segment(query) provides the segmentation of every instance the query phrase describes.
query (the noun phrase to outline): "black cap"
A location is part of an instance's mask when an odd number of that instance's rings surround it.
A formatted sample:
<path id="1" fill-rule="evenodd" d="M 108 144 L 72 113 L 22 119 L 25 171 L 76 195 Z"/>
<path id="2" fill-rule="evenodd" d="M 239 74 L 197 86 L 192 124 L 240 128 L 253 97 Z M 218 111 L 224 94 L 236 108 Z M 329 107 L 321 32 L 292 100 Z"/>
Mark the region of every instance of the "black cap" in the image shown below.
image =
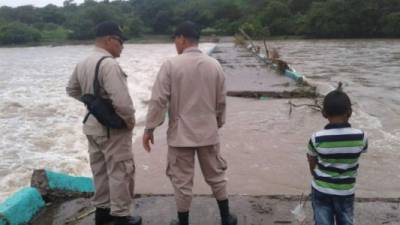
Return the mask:
<path id="1" fill-rule="evenodd" d="M 198 26 L 194 23 L 190 21 L 186 21 L 180 24 L 179 24 L 175 31 L 173 37 L 181 36 L 181 35 L 188 38 L 192 38 L 198 40 L 200 37 L 200 30 Z"/>
<path id="2" fill-rule="evenodd" d="M 127 40 L 128 39 L 123 36 L 121 27 L 116 23 L 111 21 L 106 21 L 99 23 L 96 27 L 95 31 L 96 33 L 96 37 L 102 37 L 110 35 L 114 35 L 120 37 L 123 41 Z"/>

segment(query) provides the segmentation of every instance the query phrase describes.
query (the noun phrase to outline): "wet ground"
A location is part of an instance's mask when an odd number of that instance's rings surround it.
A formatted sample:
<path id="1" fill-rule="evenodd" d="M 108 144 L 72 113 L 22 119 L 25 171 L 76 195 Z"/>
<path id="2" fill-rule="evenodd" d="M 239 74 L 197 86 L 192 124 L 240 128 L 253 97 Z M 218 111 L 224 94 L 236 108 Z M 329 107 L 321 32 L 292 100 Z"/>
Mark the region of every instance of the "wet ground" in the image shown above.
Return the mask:
<path id="1" fill-rule="evenodd" d="M 274 195 L 278 194 L 299 195 L 310 192 L 310 177 L 306 156 L 308 139 L 312 133 L 323 128 L 326 123 L 320 112 L 306 105 L 312 105 L 314 100 L 306 99 L 267 99 L 263 100 L 228 97 L 227 102 L 228 109 L 226 123 L 220 131 L 221 151 L 228 164 L 228 189 L 231 194 L 262 195 Z M 398 180 L 398 171 L 400 156 L 395 152 L 385 151 L 385 157 L 376 152 L 378 147 L 372 143 L 368 153 L 361 156 L 356 188 L 358 197 L 383 198 L 398 198 L 400 187 Z M 135 160 L 137 169 L 136 178 L 136 187 L 137 193 L 155 194 L 169 194 L 173 192 L 170 182 L 165 174 L 167 146 L 166 139 L 166 123 L 155 131 L 155 144 L 150 154 L 143 149 L 140 137 L 134 144 Z M 211 194 L 210 189 L 204 181 L 198 165 L 196 165 L 194 192 L 198 194 Z M 358 108 L 354 106 L 354 113 L 350 121 L 355 127 L 359 127 L 360 115 Z M 298 107 L 290 107 L 289 101 Z M 368 134 L 374 131 L 366 129 Z"/>
<path id="2" fill-rule="evenodd" d="M 299 197 L 271 196 L 243 196 L 238 195 L 230 197 L 231 210 L 238 216 L 238 225 L 265 225 L 288 224 L 296 225 L 300 224 L 291 212 L 299 203 Z M 47 211 L 43 211 L 40 218 L 33 221 L 32 225 L 93 225 L 94 221 L 93 208 L 89 207 L 89 201 L 86 199 L 77 199 L 61 204 L 55 204 L 47 208 Z M 387 201 L 389 202 L 379 202 L 366 199 L 360 199 L 355 204 L 355 224 L 366 225 L 400 225 L 399 202 Z M 134 215 L 142 215 L 144 225 L 167 225 L 176 215 L 174 198 L 171 196 L 143 196 L 136 199 Z M 193 201 L 190 216 L 190 225 L 216 225 L 220 224 L 217 206 L 215 199 L 207 196 L 196 196 Z M 305 205 L 305 212 L 306 218 L 302 225 L 309 225 L 313 224 L 312 219 L 311 203 L 307 201 Z"/>

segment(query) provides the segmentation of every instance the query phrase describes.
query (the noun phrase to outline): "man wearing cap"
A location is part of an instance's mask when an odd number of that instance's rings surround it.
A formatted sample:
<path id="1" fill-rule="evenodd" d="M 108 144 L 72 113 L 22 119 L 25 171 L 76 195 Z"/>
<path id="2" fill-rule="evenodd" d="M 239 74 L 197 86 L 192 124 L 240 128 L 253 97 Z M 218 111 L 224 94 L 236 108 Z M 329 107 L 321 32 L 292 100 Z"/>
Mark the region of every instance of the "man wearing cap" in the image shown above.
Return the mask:
<path id="1" fill-rule="evenodd" d="M 132 100 L 129 94 L 127 83 L 127 75 L 123 72 L 115 58 L 119 57 L 123 48 L 123 41 L 125 40 L 119 27 L 115 22 L 107 21 L 97 25 L 95 47 L 92 53 L 85 59 L 77 64 L 66 89 L 68 95 L 79 100 L 82 95 L 94 93 L 94 81 L 96 65 L 103 58 L 100 64 L 98 72 L 98 79 L 100 86 L 100 94 L 102 98 L 111 100 L 114 110 L 125 122 L 126 128 L 116 129 L 110 129 L 103 126 L 91 113 L 85 120 L 83 127 L 83 132 L 87 137 L 89 145 L 89 150 L 90 164 L 92 171 L 94 180 L 95 192 L 92 202 L 96 208 L 95 215 L 95 221 L 96 225 L 102 225 L 112 221 L 117 225 L 141 225 L 141 217 L 131 217 L 134 194 L 134 178 L 135 168 L 132 150 L 132 133 L 135 123 L 135 112 Z"/>
<path id="2" fill-rule="evenodd" d="M 237 225 L 237 218 L 229 212 L 229 207 L 226 187 L 227 181 L 225 176 L 226 164 L 220 153 L 219 144 L 218 130 L 225 122 L 225 80 L 222 68 L 216 60 L 201 52 L 198 48 L 200 33 L 199 28 L 193 23 L 188 21 L 179 25 L 173 35 L 178 56 L 170 59 L 163 63 L 160 69 L 153 88 L 146 121 L 146 126 L 143 138 L 144 148 L 149 152 L 151 151 L 150 142 L 154 143 L 153 130 L 164 122 L 165 115 L 168 109 L 169 122 L 167 134 L 168 150 L 166 174 L 170 179 L 175 191 L 175 196 L 178 213 L 178 221 L 171 221 L 175 225 L 189 225 L 189 211 L 192 199 L 195 154 L 197 154 L 199 162 L 205 181 L 209 184 L 216 199 L 220 210 L 222 225 Z"/>

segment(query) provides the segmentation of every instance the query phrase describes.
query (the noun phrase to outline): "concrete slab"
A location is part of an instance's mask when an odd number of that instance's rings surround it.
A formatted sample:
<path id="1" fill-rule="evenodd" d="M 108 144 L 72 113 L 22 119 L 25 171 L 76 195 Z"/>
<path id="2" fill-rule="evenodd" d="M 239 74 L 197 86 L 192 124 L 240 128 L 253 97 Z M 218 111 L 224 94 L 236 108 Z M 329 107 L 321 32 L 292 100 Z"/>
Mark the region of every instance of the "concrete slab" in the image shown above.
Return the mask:
<path id="1" fill-rule="evenodd" d="M 226 83 L 228 95 L 233 96 L 240 96 L 239 93 L 244 92 L 246 97 L 251 97 L 251 93 L 260 93 L 265 96 L 280 97 L 292 97 L 289 93 L 301 93 L 300 89 L 304 91 L 308 90 L 308 88 L 283 75 L 280 74 L 269 66 L 257 59 L 251 52 L 244 48 L 231 43 L 219 43 L 217 46 L 211 56 L 217 59 L 221 64 L 226 74 Z"/>
<path id="2" fill-rule="evenodd" d="M 271 196 L 244 196 L 236 195 L 230 197 L 230 203 L 232 211 L 236 213 L 238 217 L 238 224 L 243 225 L 262 225 L 291 224 L 295 225 L 299 224 L 291 212 L 299 203 L 299 197 Z M 54 204 L 33 221 L 32 225 L 94 225 L 94 215 L 86 213 L 94 210 L 89 205 L 89 199 L 77 199 L 60 204 Z M 399 201 L 380 201 L 364 199 L 359 199 L 355 205 L 355 224 L 370 225 L 384 224 L 389 225 L 396 225 L 400 224 Z M 154 225 L 167 224 L 176 217 L 176 210 L 173 196 L 143 196 L 136 199 L 134 215 L 142 215 L 144 225 Z M 193 201 L 190 217 L 191 225 L 216 225 L 220 223 L 217 205 L 214 198 L 207 196 L 196 196 Z M 311 206 L 310 202 L 306 202 L 305 207 L 306 220 L 303 224 L 309 225 L 313 223 Z M 83 216 L 79 219 L 75 219 L 81 216 Z"/>
<path id="3" fill-rule="evenodd" d="M 220 131 L 221 149 L 223 157 L 228 161 L 228 185 L 229 193 L 234 194 L 259 195 L 274 195 L 278 194 L 297 195 L 309 192 L 311 179 L 306 159 L 306 145 L 311 134 L 315 131 L 323 128 L 326 122 L 319 112 L 305 106 L 290 109 L 287 99 L 271 99 L 263 100 L 228 97 L 227 102 L 227 120 L 225 125 Z M 362 197 L 396 198 L 400 196 L 400 185 L 398 178 L 400 155 L 396 152 L 383 149 L 371 142 L 370 151 L 361 157 L 359 173 L 357 180 L 357 196 Z M 141 136 L 134 144 L 136 171 L 136 192 L 143 194 L 172 194 L 173 190 L 169 181 L 165 174 L 167 145 L 166 140 L 166 133 L 167 125 L 165 124 L 155 130 L 155 144 L 150 154 L 143 150 Z M 203 179 L 198 165 L 196 165 L 194 185 L 194 194 L 211 194 L 210 189 Z M 311 99 L 291 99 L 292 103 L 298 105 L 314 103 Z M 382 134 L 373 129 L 367 129 L 366 132 L 375 139 L 381 139 Z M 358 110 L 356 106 L 351 122 L 355 127 L 359 127 Z M 376 150 L 385 152 L 385 157 Z M 144 131 L 135 131 L 140 133 Z"/>

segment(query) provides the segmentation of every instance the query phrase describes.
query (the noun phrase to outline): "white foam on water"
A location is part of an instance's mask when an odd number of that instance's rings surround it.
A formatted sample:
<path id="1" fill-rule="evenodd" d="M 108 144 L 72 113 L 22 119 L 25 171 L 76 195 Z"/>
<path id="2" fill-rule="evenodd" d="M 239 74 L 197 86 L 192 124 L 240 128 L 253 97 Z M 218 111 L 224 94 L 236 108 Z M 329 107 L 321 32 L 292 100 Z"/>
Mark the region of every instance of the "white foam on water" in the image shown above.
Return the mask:
<path id="1" fill-rule="evenodd" d="M 362 129 L 380 129 L 382 128 L 382 124 L 380 120 L 380 119 L 365 112 L 360 109 L 356 110 L 354 110 L 352 116 L 351 120 L 360 125 Z"/>
<path id="2" fill-rule="evenodd" d="M 62 46 L 56 47 L 0 48 L 0 96 L 1 100 L 0 105 L 0 202 L 18 189 L 29 185 L 31 174 L 34 169 L 46 168 L 74 175 L 92 176 L 88 162 L 87 141 L 82 132 L 81 122 L 85 113 L 84 105 L 65 95 L 65 87 L 75 65 L 92 51 L 93 46 Z M 166 59 L 176 55 L 175 45 L 171 44 L 127 44 L 119 61 L 123 69 L 128 75 L 128 82 L 130 93 L 136 108 L 137 125 L 135 129 L 136 136 L 141 135 L 147 106 L 146 102 L 150 97 L 150 91 L 159 68 Z M 204 43 L 199 46 L 205 52 L 212 48 L 214 44 Z"/>
<path id="3" fill-rule="evenodd" d="M 369 138 L 369 148 L 375 153 L 381 153 L 385 154 L 390 153 L 394 154 L 398 153 L 398 148 L 400 145 L 400 130 L 399 128 L 391 130 L 386 128 L 382 123 L 381 119 L 375 116 L 373 116 L 360 109 L 357 108 L 353 113 L 351 120 L 352 123 L 357 124 L 357 127 L 363 129 L 361 130 L 367 131 L 367 135 Z"/>

